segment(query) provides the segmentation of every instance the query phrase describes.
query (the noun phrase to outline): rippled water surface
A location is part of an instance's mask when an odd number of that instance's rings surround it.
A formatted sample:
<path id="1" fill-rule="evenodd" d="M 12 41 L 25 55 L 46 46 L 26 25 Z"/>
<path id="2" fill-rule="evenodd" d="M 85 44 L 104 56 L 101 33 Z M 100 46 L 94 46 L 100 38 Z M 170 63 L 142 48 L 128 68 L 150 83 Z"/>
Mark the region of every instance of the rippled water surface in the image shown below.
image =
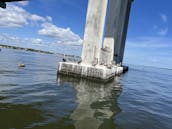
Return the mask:
<path id="1" fill-rule="evenodd" d="M 30 129 L 28 128 L 37 129 L 172 129 L 172 71 L 167 69 L 163 69 L 135 66 L 131 66 L 129 72 L 120 77 L 116 77 L 114 81 L 106 84 L 93 82 L 81 79 L 62 76 L 57 76 L 57 64 L 62 59 L 55 55 L 51 55 L 36 53 L 15 50 L 3 49 L 0 53 L 0 129 Z M 27 66 L 24 68 L 18 68 L 18 63 L 23 63 Z"/>

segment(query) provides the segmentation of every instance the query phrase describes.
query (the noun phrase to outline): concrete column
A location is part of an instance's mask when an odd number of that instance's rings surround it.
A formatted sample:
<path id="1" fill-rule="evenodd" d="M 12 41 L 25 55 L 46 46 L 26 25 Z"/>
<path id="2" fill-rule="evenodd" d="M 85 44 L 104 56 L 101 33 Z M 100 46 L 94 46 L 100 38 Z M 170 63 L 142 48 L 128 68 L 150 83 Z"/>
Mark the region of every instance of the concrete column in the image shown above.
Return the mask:
<path id="1" fill-rule="evenodd" d="M 106 13 L 107 8 L 108 0 L 88 0 L 88 4 L 87 15 L 85 29 L 83 45 L 82 54 L 82 63 L 89 64 L 95 63 L 97 62 L 98 64 L 100 52 L 102 41 L 103 36 L 104 28 Z"/>
<path id="2" fill-rule="evenodd" d="M 109 0 L 108 11 L 107 19 L 106 24 L 104 39 L 104 43 L 103 47 L 106 48 L 108 48 L 110 52 L 110 58 L 109 56 L 108 59 L 106 55 L 106 61 L 108 64 L 111 64 L 114 59 L 114 46 L 117 46 L 114 44 L 117 44 L 116 40 L 118 31 L 119 22 L 121 7 L 123 3 L 123 0 Z"/>
<path id="3" fill-rule="evenodd" d="M 123 30 L 122 38 L 121 45 L 119 51 L 119 63 L 121 63 L 122 65 L 123 60 L 124 52 L 126 41 L 127 34 L 128 28 L 129 19 L 131 7 L 133 0 L 129 0 L 128 3 L 126 13 L 125 20 L 125 24 Z"/>
<path id="4" fill-rule="evenodd" d="M 118 23 L 117 33 L 115 35 L 116 38 L 115 39 L 114 54 L 114 60 L 116 64 L 119 64 L 120 63 L 119 58 L 120 49 L 122 44 L 122 41 L 124 37 L 123 34 L 124 34 L 124 30 L 126 21 L 126 16 L 127 12 L 128 2 L 131 0 L 122 0 L 123 2 L 121 6 L 120 7 L 120 11 Z"/>

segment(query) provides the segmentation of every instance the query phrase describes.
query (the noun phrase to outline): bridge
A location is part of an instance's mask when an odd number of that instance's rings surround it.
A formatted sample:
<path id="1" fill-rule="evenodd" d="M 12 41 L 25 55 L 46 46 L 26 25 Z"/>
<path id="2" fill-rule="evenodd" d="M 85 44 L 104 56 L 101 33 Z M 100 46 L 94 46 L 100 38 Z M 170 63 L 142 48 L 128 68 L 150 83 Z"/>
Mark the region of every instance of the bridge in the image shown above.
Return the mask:
<path id="1" fill-rule="evenodd" d="M 129 19 L 130 14 L 130 10 L 133 0 L 88 0 L 88 5 L 86 21 L 85 28 L 81 61 L 76 63 L 72 62 L 59 62 L 58 73 L 61 74 L 76 76 L 93 79 L 104 81 L 107 81 L 111 79 L 116 75 L 123 73 L 124 69 L 123 65 L 122 65 L 124 53 L 126 39 Z M 6 2 L 23 1 L 26 0 L 0 0 L 0 7 L 6 8 Z"/>
<path id="2" fill-rule="evenodd" d="M 0 0 L 0 7 L 2 8 L 6 8 L 6 2 L 10 2 L 23 1 L 27 1 L 25 0 Z"/>
<path id="3" fill-rule="evenodd" d="M 61 74 L 69 75 L 104 81 L 107 81 L 113 78 L 115 75 L 123 73 L 124 69 L 122 65 L 124 53 L 126 39 L 129 19 L 131 6 L 133 0 L 88 0 L 88 5 L 86 21 L 85 28 L 83 44 L 81 59 L 81 61 L 76 63 L 70 62 L 59 62 L 58 73 Z"/>

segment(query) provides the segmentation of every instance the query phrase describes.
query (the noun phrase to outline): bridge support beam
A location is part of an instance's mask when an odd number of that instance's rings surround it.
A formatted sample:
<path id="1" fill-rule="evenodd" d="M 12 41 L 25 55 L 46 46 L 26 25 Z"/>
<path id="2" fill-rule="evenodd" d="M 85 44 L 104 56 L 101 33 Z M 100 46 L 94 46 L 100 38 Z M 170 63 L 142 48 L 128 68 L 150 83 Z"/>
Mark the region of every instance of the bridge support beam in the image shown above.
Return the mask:
<path id="1" fill-rule="evenodd" d="M 105 57 L 107 58 L 107 62 L 105 62 L 109 64 L 114 61 L 114 54 L 116 53 L 116 49 L 118 49 L 119 44 L 118 39 L 120 38 L 120 34 L 119 29 L 121 25 L 124 21 L 121 21 L 121 10 L 122 12 L 124 8 L 122 7 L 127 3 L 125 2 L 129 0 L 109 0 L 109 5 L 107 18 L 105 31 L 104 42 L 103 47 L 105 48 L 109 48 L 111 51 L 110 58 Z"/>
<path id="2" fill-rule="evenodd" d="M 128 2 L 131 0 L 123 0 L 121 5 L 120 8 L 119 19 L 117 24 L 118 28 L 117 26 L 117 32 L 114 37 L 115 37 L 115 41 L 114 54 L 114 58 L 115 64 L 119 65 L 121 63 L 122 65 L 122 62 L 120 62 L 119 54 L 120 52 L 120 48 L 122 47 L 122 43 L 124 36 L 123 37 L 124 33 L 126 20 L 127 10 Z"/>
<path id="3" fill-rule="evenodd" d="M 118 66 L 113 64 L 114 59 L 116 63 L 121 62 L 117 60 L 119 60 L 119 55 L 123 55 L 128 24 L 129 10 L 129 1 L 132 1 L 130 0 L 88 0 L 88 6 L 86 22 L 85 29 L 81 59 L 81 61 L 77 63 L 77 62 L 73 63 L 67 62 L 60 62 L 59 64 L 58 71 L 60 74 L 64 74 L 76 76 L 93 79 L 97 79 L 106 81 L 112 79 L 114 76 L 123 72 L 123 67 Z M 108 2 L 109 2 L 109 5 L 107 18 L 105 36 L 103 45 L 103 49 L 102 47 L 103 37 L 105 25 Z M 117 57 L 115 56 L 113 55 L 117 55 Z"/>
<path id="4" fill-rule="evenodd" d="M 131 7 L 133 0 L 128 0 L 127 5 L 125 12 L 125 17 L 124 21 L 125 21 L 122 33 L 122 37 L 120 42 L 120 46 L 118 52 L 118 59 L 117 63 L 120 64 L 122 64 L 123 60 L 125 47 L 127 34 L 128 28 L 128 26 L 130 14 Z"/>

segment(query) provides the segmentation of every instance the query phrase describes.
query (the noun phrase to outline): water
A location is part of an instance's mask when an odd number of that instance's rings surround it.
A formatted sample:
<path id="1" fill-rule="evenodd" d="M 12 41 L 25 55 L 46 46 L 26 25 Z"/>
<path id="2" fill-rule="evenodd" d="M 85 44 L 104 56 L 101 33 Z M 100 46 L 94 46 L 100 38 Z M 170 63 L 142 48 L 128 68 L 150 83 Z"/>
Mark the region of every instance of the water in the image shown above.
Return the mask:
<path id="1" fill-rule="evenodd" d="M 15 50 L 3 49 L 0 53 L 0 129 L 77 129 L 172 129 L 172 71 L 170 70 L 147 67 L 131 66 L 129 72 L 120 77 L 116 77 L 114 81 L 107 84 L 93 82 L 82 79 L 71 78 L 62 76 L 57 76 L 57 63 L 62 59 L 55 55 L 51 55 L 36 53 Z M 27 66 L 24 68 L 18 68 L 18 63 L 23 63 Z"/>

